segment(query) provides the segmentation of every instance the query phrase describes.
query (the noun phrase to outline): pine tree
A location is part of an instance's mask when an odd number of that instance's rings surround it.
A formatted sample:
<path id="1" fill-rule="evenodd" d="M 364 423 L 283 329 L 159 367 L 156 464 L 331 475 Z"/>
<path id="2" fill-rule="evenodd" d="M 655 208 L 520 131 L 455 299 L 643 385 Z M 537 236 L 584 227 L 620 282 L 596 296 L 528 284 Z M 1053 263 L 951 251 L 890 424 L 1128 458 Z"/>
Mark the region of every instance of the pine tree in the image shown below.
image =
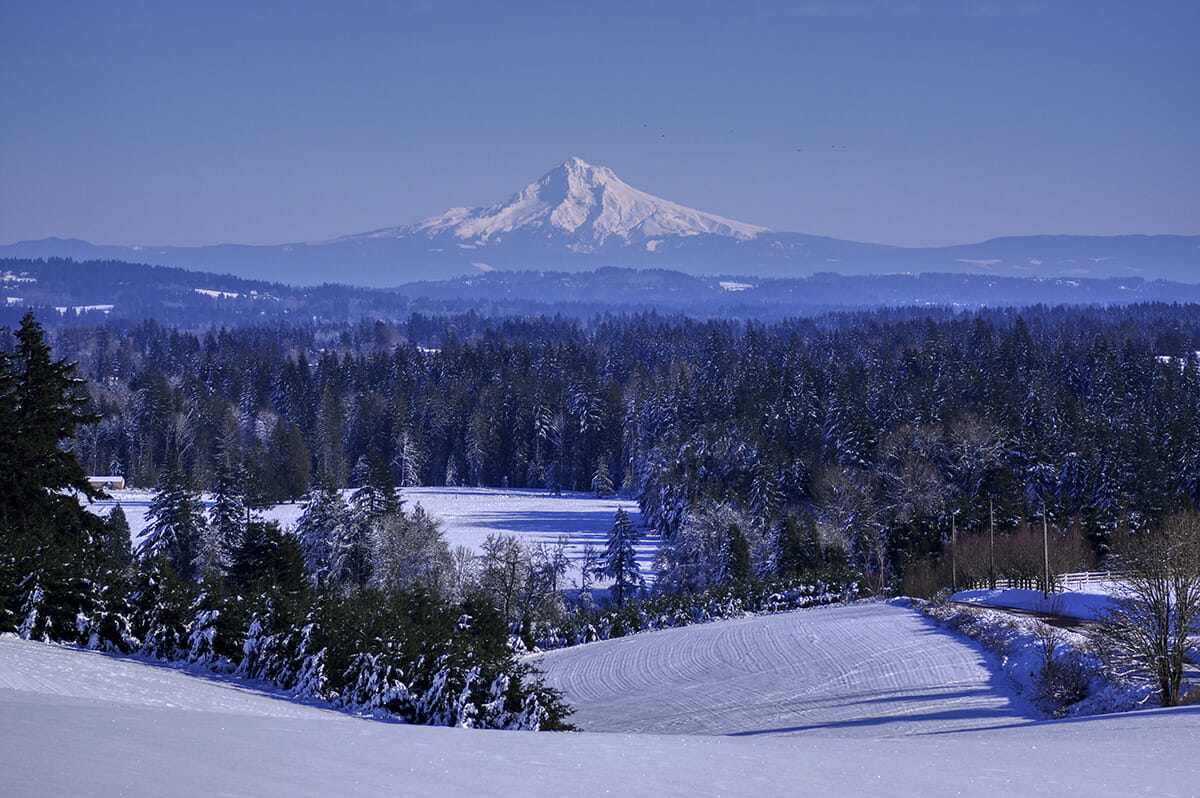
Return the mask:
<path id="1" fill-rule="evenodd" d="M 248 524 L 241 544 L 234 552 L 230 576 L 234 583 L 255 593 L 270 591 L 292 594 L 299 593 L 305 586 L 305 561 L 299 542 L 294 536 L 284 533 L 277 522 L 252 521 Z"/>
<path id="2" fill-rule="evenodd" d="M 188 485 L 176 459 L 172 458 L 165 469 L 147 514 L 148 535 L 142 548 L 143 559 L 163 557 L 184 581 L 196 581 L 200 572 L 201 534 L 205 526 L 204 507 L 199 497 Z"/>
<path id="3" fill-rule="evenodd" d="M 639 540 L 639 535 L 629 516 L 623 508 L 618 508 L 614 517 L 614 523 L 610 530 L 605 549 L 601 556 L 602 566 L 602 575 L 613 579 L 611 592 L 617 606 L 623 606 L 627 599 L 644 586 L 644 582 L 636 557 L 636 546 Z"/>
<path id="4" fill-rule="evenodd" d="M 320 486 L 311 491 L 306 500 L 304 511 L 297 523 L 295 532 L 302 550 L 309 579 L 317 586 L 343 586 L 347 579 L 346 572 L 350 546 L 350 535 L 351 521 L 349 508 L 339 492 L 327 486 Z"/>
<path id="5" fill-rule="evenodd" d="M 793 515 L 788 515 L 781 524 L 776 542 L 775 564 L 777 575 L 787 577 L 797 576 L 820 565 L 821 561 L 821 550 L 819 537 L 814 519 L 810 514 L 802 512 L 799 520 Z"/>
<path id="6" fill-rule="evenodd" d="M 246 473 L 241 461 L 240 440 L 237 424 L 231 410 L 228 409 L 217 444 L 217 466 L 213 505 L 209 511 L 208 522 L 201 535 L 199 554 L 202 572 L 225 575 L 233 563 L 234 551 L 241 545 L 246 532 L 247 516 L 245 491 Z"/>
<path id="7" fill-rule="evenodd" d="M 365 587 L 371 578 L 373 563 L 381 529 L 401 514 L 401 503 L 396 495 L 392 474 L 378 451 L 373 446 L 368 454 L 361 458 L 355 469 L 355 479 L 360 485 L 351 499 L 351 517 L 347 528 L 349 533 L 345 562 L 347 582 L 360 588 Z"/>
<path id="8" fill-rule="evenodd" d="M 345 411 L 334 385 L 326 385 L 321 401 L 316 430 L 318 477 L 322 483 L 337 488 L 345 486 L 346 476 L 344 443 L 345 423 Z"/>
<path id="9" fill-rule="evenodd" d="M 34 612 L 54 621 L 41 629 L 65 630 L 73 625 L 77 614 L 90 604 L 95 585 L 89 580 L 100 560 L 99 542 L 103 520 L 83 509 L 76 495 L 98 498 L 103 494 L 91 487 L 74 453 L 66 447 L 81 425 L 96 423 L 99 417 L 83 410 L 88 401 L 82 390 L 82 380 L 75 377 L 75 365 L 53 360 L 41 326 L 30 311 L 22 320 L 13 354 L 0 353 L 0 460 L 6 468 L 5 487 L 0 492 L 0 631 L 17 628 Z"/>
<path id="10" fill-rule="evenodd" d="M 745 536 L 737 524 L 730 524 L 727 531 L 726 576 L 730 581 L 739 582 L 747 580 L 751 574 L 751 560 L 749 546 Z"/>
<path id="11" fill-rule="evenodd" d="M 281 420 L 277 424 L 271 436 L 269 451 L 272 452 L 277 469 L 276 476 L 279 492 L 279 499 L 292 502 L 304 495 L 309 489 L 312 457 L 299 428 L 295 424 Z"/>
<path id="12" fill-rule="evenodd" d="M 109 569 L 116 571 L 123 571 L 132 563 L 131 530 L 126 516 L 119 502 L 110 512 L 103 526 L 102 548 L 105 561 Z"/>
<path id="13" fill-rule="evenodd" d="M 614 494 L 614 489 L 608 467 L 607 458 L 602 455 L 597 461 L 597 465 L 592 477 L 591 484 L 591 488 L 594 495 L 600 498 L 606 498 Z"/>

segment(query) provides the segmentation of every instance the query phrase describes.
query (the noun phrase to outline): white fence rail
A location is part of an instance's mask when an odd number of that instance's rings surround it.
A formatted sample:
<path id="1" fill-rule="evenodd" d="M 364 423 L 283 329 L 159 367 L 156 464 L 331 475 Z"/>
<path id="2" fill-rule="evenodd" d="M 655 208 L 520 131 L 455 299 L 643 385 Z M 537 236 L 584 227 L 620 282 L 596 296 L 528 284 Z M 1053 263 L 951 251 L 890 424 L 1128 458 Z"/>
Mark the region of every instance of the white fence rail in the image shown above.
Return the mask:
<path id="1" fill-rule="evenodd" d="M 1113 571 L 1106 570 L 1057 574 L 1054 578 L 1054 591 L 1076 590 L 1111 581 L 1120 578 L 1120 574 Z M 1008 588 L 1016 586 L 1016 580 L 1004 579 L 996 579 L 997 588 Z"/>
<path id="2" fill-rule="evenodd" d="M 1059 574 L 1055 581 L 1056 587 L 1063 590 L 1079 588 L 1106 582 L 1119 578 L 1119 575 L 1111 571 L 1097 571 Z"/>

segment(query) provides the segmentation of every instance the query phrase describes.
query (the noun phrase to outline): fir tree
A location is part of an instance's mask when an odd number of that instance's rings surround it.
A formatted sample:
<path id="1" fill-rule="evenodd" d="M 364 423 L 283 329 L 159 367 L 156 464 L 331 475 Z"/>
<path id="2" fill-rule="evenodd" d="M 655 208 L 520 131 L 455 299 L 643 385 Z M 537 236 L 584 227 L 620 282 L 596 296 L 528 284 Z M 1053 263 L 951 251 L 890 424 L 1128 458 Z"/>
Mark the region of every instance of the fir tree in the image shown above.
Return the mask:
<path id="1" fill-rule="evenodd" d="M 636 546 L 639 540 L 639 535 L 628 514 L 622 508 L 618 508 L 614 517 L 614 523 L 610 530 L 605 549 L 601 556 L 603 575 L 614 580 L 611 591 L 614 600 L 618 606 L 623 606 L 626 600 L 645 585 L 636 558 Z"/>
<path id="2" fill-rule="evenodd" d="M 401 504 L 397 496 L 391 473 L 377 449 L 373 448 L 356 464 L 355 473 L 356 481 L 360 484 L 351 501 L 351 520 L 348 528 L 349 534 L 345 563 L 347 580 L 350 584 L 361 588 L 366 586 L 372 575 L 372 569 L 381 529 L 401 515 Z"/>
<path id="3" fill-rule="evenodd" d="M 177 461 L 173 458 L 165 469 L 147 514 L 148 535 L 142 548 L 143 559 L 162 557 L 172 566 L 181 579 L 195 582 L 200 573 L 201 535 L 205 527 L 204 507 L 199 497 L 188 485 Z"/>
<path id="4" fill-rule="evenodd" d="M 241 461 L 238 427 L 231 410 L 227 410 L 217 445 L 217 472 L 212 506 L 209 511 L 208 522 L 202 533 L 199 554 L 202 572 L 224 575 L 232 565 L 234 552 L 241 544 L 246 533 L 247 516 L 245 491 L 246 473 Z"/>
<path id="5" fill-rule="evenodd" d="M 820 565 L 821 561 L 820 542 L 815 521 L 809 513 L 801 513 L 799 520 L 793 515 L 788 515 L 781 524 L 776 542 L 775 564 L 777 575 L 785 577 L 792 577 L 800 575 Z"/>
<path id="6" fill-rule="evenodd" d="M 751 557 L 748 543 L 738 524 L 730 524 L 727 531 L 726 576 L 730 581 L 738 582 L 747 580 L 751 574 Z"/>
<path id="7" fill-rule="evenodd" d="M 53 360 L 40 325 L 30 311 L 22 320 L 13 354 L 0 352 L 0 459 L 6 467 L 6 485 L 0 492 L 0 632 L 25 624 L 30 612 L 56 616 L 55 631 L 71 627 L 77 614 L 91 603 L 94 586 L 89 580 L 100 558 L 99 541 L 103 521 L 83 509 L 76 495 L 98 498 L 103 494 L 91 487 L 73 451 L 65 448 L 81 425 L 95 423 L 99 417 L 84 411 L 87 400 L 82 391 L 82 380 L 75 377 L 76 365 Z"/>
<path id="8" fill-rule="evenodd" d="M 296 535 L 303 553 L 307 572 L 312 583 L 321 587 L 342 586 L 346 580 L 347 563 L 350 546 L 350 509 L 338 491 L 328 486 L 321 486 L 309 492 L 305 504 L 305 508 L 296 525 Z"/>
<path id="9" fill-rule="evenodd" d="M 123 571 L 132 563 L 131 530 L 126 516 L 119 502 L 111 510 L 103 526 L 102 548 L 105 561 L 109 569 L 119 572 Z"/>
<path id="10" fill-rule="evenodd" d="M 591 480 L 591 489 L 594 495 L 600 498 L 606 498 L 614 494 L 614 489 L 607 462 L 607 458 L 602 455 L 597 461 L 597 465 Z"/>
<path id="11" fill-rule="evenodd" d="M 300 430 L 295 424 L 281 420 L 277 424 L 271 436 L 269 450 L 277 470 L 275 475 L 279 492 L 278 498 L 285 501 L 294 501 L 308 492 L 311 475 L 311 454 Z"/>
<path id="12" fill-rule="evenodd" d="M 233 583 L 241 587 L 250 589 L 253 594 L 267 591 L 297 594 L 305 587 L 305 561 L 299 542 L 294 536 L 284 533 L 276 522 L 253 521 L 247 524 L 244 537 L 240 545 L 233 553 L 233 563 L 229 573 Z"/>

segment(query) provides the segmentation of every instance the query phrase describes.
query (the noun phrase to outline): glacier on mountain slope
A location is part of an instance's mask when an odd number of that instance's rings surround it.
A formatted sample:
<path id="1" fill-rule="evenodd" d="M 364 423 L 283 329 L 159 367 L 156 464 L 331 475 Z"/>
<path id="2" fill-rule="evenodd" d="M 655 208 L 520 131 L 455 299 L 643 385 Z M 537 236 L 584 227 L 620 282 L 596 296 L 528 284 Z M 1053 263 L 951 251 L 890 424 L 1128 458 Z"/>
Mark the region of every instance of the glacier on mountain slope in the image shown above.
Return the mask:
<path id="1" fill-rule="evenodd" d="M 375 231 L 362 237 L 401 237 L 418 234 L 434 237 L 445 235 L 476 244 L 495 243 L 508 234 L 520 232 L 540 234 L 549 237 L 559 235 L 573 236 L 576 250 L 586 251 L 603 245 L 612 238 L 623 244 L 651 243 L 657 237 L 711 235 L 747 240 L 769 231 L 765 228 L 698 211 L 642 192 L 623 182 L 609 168 L 591 165 L 573 156 L 561 165 L 525 187 L 506 202 L 481 209 L 454 208 L 411 225 Z"/>

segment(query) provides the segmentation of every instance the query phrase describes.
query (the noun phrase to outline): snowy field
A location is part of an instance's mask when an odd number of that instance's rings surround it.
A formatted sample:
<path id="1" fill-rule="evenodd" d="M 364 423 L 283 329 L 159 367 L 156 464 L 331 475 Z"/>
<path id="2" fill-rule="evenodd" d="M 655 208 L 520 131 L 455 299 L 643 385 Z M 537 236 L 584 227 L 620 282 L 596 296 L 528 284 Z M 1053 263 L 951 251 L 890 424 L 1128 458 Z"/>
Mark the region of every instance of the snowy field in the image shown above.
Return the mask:
<path id="1" fill-rule="evenodd" d="M 566 553 L 574 566 L 567 576 L 568 584 L 578 585 L 580 563 L 587 545 L 602 551 L 617 508 L 624 508 L 635 525 L 640 527 L 640 511 L 636 500 L 615 498 L 599 499 L 587 493 L 564 493 L 556 495 L 540 490 L 511 490 L 491 488 L 449 488 L 425 487 L 403 489 L 400 495 L 409 509 L 418 504 L 441 523 L 450 548 L 461 545 L 478 552 L 489 534 L 511 535 L 532 543 L 555 544 L 561 535 L 567 538 Z M 146 514 L 154 495 L 153 491 L 140 489 L 110 490 L 113 499 L 92 503 L 89 510 L 106 517 L 114 505 L 120 504 L 128 519 L 134 544 L 139 544 L 147 525 Z M 277 521 L 286 529 L 293 527 L 305 508 L 301 502 L 275 505 L 261 514 L 264 519 Z M 658 539 L 648 535 L 638 547 L 638 560 L 644 574 L 649 575 Z M 206 505 L 211 504 L 211 496 L 203 496 Z"/>
<path id="2" fill-rule="evenodd" d="M 7 796 L 62 795 L 284 795 L 593 796 L 971 795 L 976 796 L 1196 796 L 1200 782 L 1195 742 L 1200 736 L 1200 706 L 1053 722 L 1034 722 L 990 677 L 987 659 L 971 644 L 938 632 L 907 607 L 852 607 L 822 609 L 645 634 L 562 652 L 553 670 L 564 682 L 589 673 L 603 685 L 579 692 L 581 722 L 590 727 L 632 712 L 606 698 L 623 682 L 649 702 L 660 688 L 678 713 L 694 716 L 688 728 L 708 734 L 554 733 L 506 732 L 414 727 L 356 718 L 285 701 L 232 681 L 204 678 L 123 658 L 0 637 L 0 794 Z M 758 710 L 734 710 L 721 693 L 750 697 Z M 769 696 L 782 706 L 793 702 L 791 721 L 770 708 Z M 670 651 L 676 645 L 690 652 L 679 666 Z M 763 733 L 715 735 L 722 728 Z M 861 648 L 844 640 L 862 637 Z"/>
<path id="3" fill-rule="evenodd" d="M 641 529 L 640 509 L 636 500 L 616 498 L 599 499 L 588 493 L 566 493 L 555 495 L 539 490 L 509 490 L 489 488 L 426 488 L 405 488 L 401 494 L 408 506 L 419 504 L 432 516 L 441 521 L 450 547 L 462 545 L 478 552 L 489 534 L 513 535 L 530 543 L 555 544 L 561 535 L 567 538 L 566 553 L 576 567 L 568 576 L 568 582 L 578 579 L 578 564 L 582 561 L 585 547 L 591 545 L 598 553 L 603 550 L 617 510 L 622 507 L 644 536 L 637 549 L 639 565 L 643 574 L 650 577 L 658 538 Z"/>
<path id="4" fill-rule="evenodd" d="M 577 711 L 572 721 L 583 730 L 750 736 L 820 733 L 838 736 L 896 736 L 949 732 L 1027 722 L 1037 717 L 1036 711 L 1011 691 L 981 650 L 942 630 L 909 608 L 874 603 L 825 608 L 685 627 L 548 652 L 534 660 Z"/>

